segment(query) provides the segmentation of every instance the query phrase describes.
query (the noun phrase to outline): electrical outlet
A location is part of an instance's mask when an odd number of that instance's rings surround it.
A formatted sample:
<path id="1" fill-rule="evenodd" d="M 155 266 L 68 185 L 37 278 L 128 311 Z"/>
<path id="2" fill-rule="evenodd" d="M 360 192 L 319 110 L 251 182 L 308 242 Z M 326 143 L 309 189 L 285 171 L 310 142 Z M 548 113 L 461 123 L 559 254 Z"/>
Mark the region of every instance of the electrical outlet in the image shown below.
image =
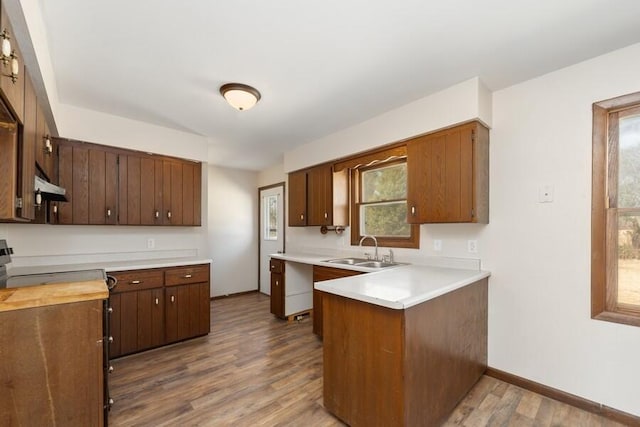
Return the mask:
<path id="1" fill-rule="evenodd" d="M 477 253 L 478 251 L 478 244 L 477 240 L 468 240 L 468 252 L 471 253 Z"/>
<path id="2" fill-rule="evenodd" d="M 147 241 L 147 249 L 154 249 L 155 247 L 155 239 L 151 238 L 148 238 Z"/>
<path id="3" fill-rule="evenodd" d="M 434 251 L 441 251 L 442 249 L 442 240 L 438 239 L 434 239 L 436 240 L 433 240 L 433 247 Z"/>

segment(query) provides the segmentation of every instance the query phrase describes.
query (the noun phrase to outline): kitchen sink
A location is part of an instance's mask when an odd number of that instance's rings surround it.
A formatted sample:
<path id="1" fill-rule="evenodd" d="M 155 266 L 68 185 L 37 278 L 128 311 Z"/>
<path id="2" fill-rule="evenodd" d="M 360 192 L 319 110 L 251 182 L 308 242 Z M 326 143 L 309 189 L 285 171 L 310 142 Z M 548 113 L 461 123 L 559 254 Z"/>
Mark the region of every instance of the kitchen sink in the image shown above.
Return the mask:
<path id="1" fill-rule="evenodd" d="M 381 261 L 369 260 L 362 258 L 341 258 L 337 259 L 324 260 L 324 262 L 332 263 L 337 264 L 352 265 L 361 267 L 374 268 L 385 268 L 403 265 L 402 263 L 388 262 Z"/>
<path id="2" fill-rule="evenodd" d="M 364 262 L 368 262 L 370 261 L 364 258 L 340 258 L 338 259 L 334 259 L 326 260 L 325 262 L 333 263 L 338 264 L 355 265 L 359 265 Z"/>

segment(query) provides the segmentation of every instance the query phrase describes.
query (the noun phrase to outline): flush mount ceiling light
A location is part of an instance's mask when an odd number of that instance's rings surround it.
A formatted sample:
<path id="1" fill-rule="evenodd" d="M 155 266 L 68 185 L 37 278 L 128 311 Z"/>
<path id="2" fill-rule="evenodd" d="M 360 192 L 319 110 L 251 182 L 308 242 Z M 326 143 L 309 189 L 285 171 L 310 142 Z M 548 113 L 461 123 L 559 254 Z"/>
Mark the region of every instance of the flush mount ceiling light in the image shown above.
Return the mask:
<path id="1" fill-rule="evenodd" d="M 259 91 L 252 87 L 244 84 L 236 83 L 228 83 L 220 87 L 220 92 L 230 105 L 240 111 L 247 110 L 251 108 L 260 100 L 261 96 Z"/>

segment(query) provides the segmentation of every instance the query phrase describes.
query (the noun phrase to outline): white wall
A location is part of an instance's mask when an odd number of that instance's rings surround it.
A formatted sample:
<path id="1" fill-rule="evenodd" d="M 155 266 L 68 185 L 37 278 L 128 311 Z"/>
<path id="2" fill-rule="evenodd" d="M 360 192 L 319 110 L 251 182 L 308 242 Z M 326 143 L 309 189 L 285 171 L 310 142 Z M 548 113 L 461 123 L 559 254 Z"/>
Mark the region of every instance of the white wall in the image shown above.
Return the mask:
<path id="1" fill-rule="evenodd" d="M 491 271 L 489 311 L 489 366 L 500 369 L 635 415 L 640 415 L 640 393 L 636 392 L 640 379 L 640 328 L 599 321 L 590 319 L 591 106 L 593 102 L 640 90 L 640 48 L 638 44 L 500 91 L 493 93 L 491 142 L 490 225 L 464 224 L 422 225 L 420 250 L 395 250 L 398 259 L 416 260 L 433 255 L 471 257 L 466 248 L 467 239 L 477 239 L 483 268 Z M 314 162 L 326 161 L 327 144 L 355 153 L 364 149 L 362 142 L 377 132 L 394 135 L 387 142 L 409 137 L 420 132 L 415 126 L 399 123 L 393 111 L 305 146 L 285 156 L 285 170 L 292 170 L 305 166 L 304 153 Z M 289 227 L 287 231 L 287 250 L 342 251 L 362 250 L 350 246 L 348 231 L 342 236 L 320 234 L 318 227 L 299 228 Z M 459 97 L 460 90 L 447 90 L 434 97 L 415 102 L 397 110 L 415 118 L 435 109 L 431 102 L 442 102 L 444 106 L 467 101 L 473 102 L 473 97 Z M 551 184 L 555 189 L 554 203 L 538 204 L 538 187 Z M 483 97 L 463 111 L 487 111 L 487 98 Z M 443 240 L 443 252 L 433 252 L 433 239 Z"/>
<path id="2" fill-rule="evenodd" d="M 258 289 L 258 208 L 257 172 L 209 166 L 208 175 L 209 196 L 208 211 L 208 239 L 213 265 L 212 297 Z"/>
<path id="3" fill-rule="evenodd" d="M 406 138 L 477 118 L 491 126 L 491 94 L 478 78 L 473 78 L 439 92 L 388 112 L 356 125 L 299 147 L 284 154 L 284 171 L 288 172 L 367 150 L 372 147 L 392 143 Z"/>
<path id="4" fill-rule="evenodd" d="M 258 186 L 261 187 L 267 186 L 287 181 L 287 177 L 284 171 L 284 162 L 280 162 L 258 173 Z"/>
<path id="5" fill-rule="evenodd" d="M 640 394 L 637 387 L 640 382 L 640 328 L 590 320 L 590 228 L 592 103 L 598 101 L 640 90 L 640 44 L 638 44 L 494 93 L 494 128 L 491 133 L 491 221 L 482 240 L 484 265 L 493 272 L 490 282 L 490 331 L 489 362 L 492 366 L 640 416 Z M 554 185 L 554 203 L 537 204 L 538 187 L 544 184 Z"/>

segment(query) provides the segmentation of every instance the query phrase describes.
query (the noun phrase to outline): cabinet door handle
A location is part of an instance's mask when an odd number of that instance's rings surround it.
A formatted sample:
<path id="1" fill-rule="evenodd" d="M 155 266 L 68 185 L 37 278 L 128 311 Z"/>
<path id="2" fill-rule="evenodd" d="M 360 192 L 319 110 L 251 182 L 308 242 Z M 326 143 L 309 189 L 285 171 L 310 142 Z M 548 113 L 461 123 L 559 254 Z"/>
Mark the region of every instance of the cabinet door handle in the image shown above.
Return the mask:
<path id="1" fill-rule="evenodd" d="M 411 212 L 412 216 L 415 216 L 415 210 L 416 212 L 415 207 L 416 206 L 412 206 L 411 208 Z"/>
<path id="2" fill-rule="evenodd" d="M 155 210 L 154 215 L 155 218 L 159 218 L 160 214 L 158 210 Z"/>
<path id="3" fill-rule="evenodd" d="M 173 294 L 170 298 L 170 300 L 173 304 L 175 301 L 175 297 Z"/>
<path id="4" fill-rule="evenodd" d="M 112 336 L 109 336 L 108 338 L 108 342 L 111 343 L 113 343 L 114 340 Z"/>
<path id="5" fill-rule="evenodd" d="M 114 371 L 114 368 L 111 364 L 108 369 L 108 372 L 111 373 Z"/>
<path id="6" fill-rule="evenodd" d="M 57 214 L 58 212 L 58 206 L 56 203 L 53 207 L 53 214 Z"/>
<path id="7" fill-rule="evenodd" d="M 192 274 L 186 274 L 182 277 L 187 279 L 189 278 L 192 278 Z"/>
<path id="8" fill-rule="evenodd" d="M 304 220 L 304 214 L 300 214 L 300 220 Z"/>
<path id="9" fill-rule="evenodd" d="M 155 305 L 159 305 L 159 298 L 155 298 Z"/>
<path id="10" fill-rule="evenodd" d="M 170 219 L 172 215 L 171 212 L 172 211 L 167 211 L 167 218 Z"/>
<path id="11" fill-rule="evenodd" d="M 143 282 L 139 280 L 134 280 L 129 283 L 134 284 L 140 284 Z"/>
<path id="12" fill-rule="evenodd" d="M 112 312 L 113 314 L 113 309 L 114 308 L 110 307 L 107 309 L 107 312 L 111 314 Z"/>
<path id="13" fill-rule="evenodd" d="M 107 209 L 106 214 L 107 217 L 109 218 L 111 215 L 111 209 Z"/>
<path id="14" fill-rule="evenodd" d="M 328 219 L 328 214 L 326 211 L 324 214 L 324 219 Z"/>
<path id="15" fill-rule="evenodd" d="M 277 286 L 279 285 L 279 281 L 276 280 L 275 283 L 276 287 Z"/>

